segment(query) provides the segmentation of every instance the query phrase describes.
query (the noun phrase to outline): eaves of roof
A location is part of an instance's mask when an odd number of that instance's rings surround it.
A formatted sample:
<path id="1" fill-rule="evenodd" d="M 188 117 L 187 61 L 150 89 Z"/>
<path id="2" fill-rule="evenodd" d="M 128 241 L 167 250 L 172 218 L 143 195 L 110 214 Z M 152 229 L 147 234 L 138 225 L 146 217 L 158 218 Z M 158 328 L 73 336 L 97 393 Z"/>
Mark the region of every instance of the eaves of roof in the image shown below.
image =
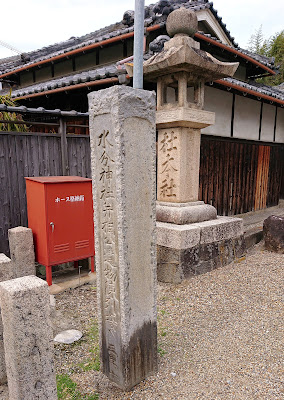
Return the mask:
<path id="1" fill-rule="evenodd" d="M 262 99 L 272 102 L 270 103 L 275 103 L 280 104 L 283 108 L 284 104 L 284 93 L 281 93 L 281 90 L 265 85 L 254 83 L 249 83 L 238 80 L 234 78 L 226 78 L 217 80 L 213 82 L 231 89 L 234 89 L 244 94 L 248 94 L 257 98 L 258 100 Z"/>
<path id="2" fill-rule="evenodd" d="M 44 114 L 56 116 L 73 117 L 88 117 L 90 113 L 85 113 L 74 111 L 76 110 L 68 111 L 61 110 L 59 109 L 49 110 L 42 107 L 34 108 L 28 108 L 24 106 L 16 106 L 18 107 L 7 106 L 4 104 L 0 104 L 0 112 L 7 112 L 25 114 L 40 114 L 40 115 Z"/>
<path id="3" fill-rule="evenodd" d="M 230 52 L 237 56 L 238 56 L 262 68 L 274 76 L 277 73 L 272 69 L 274 66 L 274 57 L 270 58 L 265 56 L 262 56 L 244 49 L 240 48 L 235 48 L 226 44 L 222 43 L 220 40 L 215 37 L 213 37 L 209 34 L 205 34 L 204 32 L 197 32 L 195 35 L 196 38 L 200 39 Z"/>
<path id="4" fill-rule="evenodd" d="M 21 99 L 36 97 L 48 94 L 68 91 L 81 88 L 88 88 L 93 86 L 120 83 L 126 83 L 126 71 L 124 65 L 118 67 L 115 65 L 105 67 L 82 72 L 60 78 L 54 79 L 47 82 L 38 83 L 12 92 L 12 98 Z"/>
<path id="5" fill-rule="evenodd" d="M 248 51 L 246 55 L 242 50 L 239 50 L 224 44 L 216 38 L 210 36 L 212 35 L 205 34 L 201 32 L 197 32 L 195 35 L 196 38 L 203 40 L 228 51 L 236 55 L 241 57 L 247 61 L 249 61 L 273 75 L 277 73 L 267 66 L 269 65 L 267 57 L 261 57 L 263 58 L 262 62 L 255 59 L 259 56 L 249 52 Z M 58 55 L 48 59 L 49 60 L 42 60 L 37 63 L 33 64 L 29 64 L 16 71 L 11 71 L 7 73 L 0 75 L 0 79 L 1 78 L 11 75 L 16 72 L 20 72 L 21 70 L 25 70 L 34 66 L 49 62 L 55 61 L 56 59 L 64 57 L 68 57 L 74 54 L 79 52 L 88 50 L 92 48 L 99 47 L 103 46 L 104 44 L 117 41 L 122 40 L 127 37 L 131 37 L 135 34 L 133 31 L 126 34 L 101 41 L 102 42 L 97 42 L 84 48 L 80 48 L 64 54 L 65 55 Z M 164 26 L 166 22 L 146 28 L 150 31 L 156 30 L 162 28 L 163 24 Z"/>
<path id="6" fill-rule="evenodd" d="M 13 57 L 13 62 L 3 63 L 0 64 L 0 79 L 28 69 L 75 55 L 89 50 L 132 37 L 134 34 L 134 27 L 125 25 L 121 22 L 84 36 L 77 38 L 72 38 L 67 41 L 50 46 L 44 48 L 27 54 L 32 60 L 23 65 L 20 61 L 20 55 L 17 63 Z M 197 32 L 196 37 L 202 40 L 206 41 L 223 48 L 230 52 L 237 54 L 241 57 L 259 66 L 271 74 L 276 74 L 273 70 L 273 63 L 271 59 L 251 53 L 249 51 L 231 46 L 225 45 L 219 40 L 208 34 Z M 213 7 L 213 3 L 206 0 L 198 0 L 192 1 L 176 0 L 173 6 L 173 10 L 182 6 L 198 11 L 204 9 L 210 9 L 223 28 L 228 37 L 236 47 L 237 46 L 226 27 L 221 18 Z M 153 15 L 145 20 L 145 26 L 147 32 L 160 29 L 164 27 L 166 22 L 166 15 Z M 149 5 L 150 12 L 159 3 Z"/>
<path id="7" fill-rule="evenodd" d="M 25 99 L 62 92 L 67 92 L 73 90 L 85 88 L 90 88 L 94 86 L 110 85 L 112 84 L 127 83 L 127 79 L 129 78 L 123 65 L 121 66 L 114 65 L 94 70 L 86 71 L 58 79 L 50 80 L 52 81 L 37 84 L 12 92 L 12 97 L 18 100 Z M 284 104 L 284 95 L 283 90 L 265 85 L 255 83 L 249 83 L 238 80 L 234 78 L 226 78 L 215 81 L 215 83 L 238 91 L 242 93 L 250 94 L 258 99 L 264 99 L 268 101 L 274 102 L 283 106 Z"/>

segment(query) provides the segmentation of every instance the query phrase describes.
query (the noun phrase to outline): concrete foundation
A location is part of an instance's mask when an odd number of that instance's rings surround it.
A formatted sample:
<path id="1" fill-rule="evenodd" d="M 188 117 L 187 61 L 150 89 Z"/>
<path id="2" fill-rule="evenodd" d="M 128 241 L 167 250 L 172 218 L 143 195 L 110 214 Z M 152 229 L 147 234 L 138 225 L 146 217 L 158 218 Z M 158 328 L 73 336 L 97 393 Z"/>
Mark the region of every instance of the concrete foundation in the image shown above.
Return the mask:
<path id="1" fill-rule="evenodd" d="M 185 225 L 178 225 L 169 223 L 157 222 L 157 242 L 158 246 L 157 261 L 157 270 L 158 280 L 163 282 L 180 283 L 183 279 L 210 271 L 218 267 L 223 266 L 244 255 L 245 251 L 245 243 L 243 233 L 243 223 L 241 219 L 226 217 L 219 217 L 215 220 Z"/>

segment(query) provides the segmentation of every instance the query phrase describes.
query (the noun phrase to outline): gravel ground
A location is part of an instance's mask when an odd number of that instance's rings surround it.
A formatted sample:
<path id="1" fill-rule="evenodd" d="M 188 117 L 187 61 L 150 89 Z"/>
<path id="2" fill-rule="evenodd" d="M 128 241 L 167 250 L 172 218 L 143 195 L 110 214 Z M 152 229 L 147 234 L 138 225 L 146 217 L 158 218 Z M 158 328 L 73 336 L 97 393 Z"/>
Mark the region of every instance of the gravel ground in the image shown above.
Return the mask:
<path id="1" fill-rule="evenodd" d="M 124 393 L 99 372 L 89 369 L 97 366 L 95 360 L 98 354 L 96 320 L 96 287 L 88 285 L 56 295 L 55 332 L 69 328 L 81 329 L 84 334 L 83 339 L 76 344 L 69 346 L 59 344 L 55 345 L 55 362 L 58 375 L 67 372 L 83 394 L 98 392 L 100 400 L 124 399 L 205 400 L 255 400 L 277 400 L 284 399 L 283 360 L 283 294 L 284 256 L 266 251 L 260 243 L 252 249 L 244 260 L 190 279 L 179 285 L 159 284 L 158 311 L 158 337 L 159 371 L 157 375 L 149 378 L 138 385 L 130 392 Z"/>

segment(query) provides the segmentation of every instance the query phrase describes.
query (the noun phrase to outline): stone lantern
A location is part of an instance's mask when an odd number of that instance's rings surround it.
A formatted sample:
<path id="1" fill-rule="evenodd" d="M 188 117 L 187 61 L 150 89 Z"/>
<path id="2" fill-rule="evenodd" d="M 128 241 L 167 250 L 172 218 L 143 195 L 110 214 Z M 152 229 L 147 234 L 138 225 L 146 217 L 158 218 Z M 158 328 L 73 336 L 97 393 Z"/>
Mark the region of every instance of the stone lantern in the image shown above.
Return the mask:
<path id="1" fill-rule="evenodd" d="M 156 123 L 158 131 L 157 180 L 157 232 L 158 254 L 158 279 L 168 282 L 179 282 L 189 275 L 201 273 L 231 261 L 243 252 L 243 235 L 242 220 L 225 217 L 217 217 L 217 210 L 212 206 L 198 200 L 199 184 L 199 169 L 201 129 L 215 123 L 215 113 L 204 110 L 204 83 L 234 75 L 239 63 L 221 62 L 205 51 L 200 50 L 200 44 L 193 39 L 198 27 L 196 13 L 182 7 L 169 14 L 166 27 L 171 40 L 165 43 L 162 51 L 143 63 L 144 80 L 157 82 L 157 102 Z"/>
<path id="2" fill-rule="evenodd" d="M 219 61 L 204 51 L 200 50 L 200 44 L 191 37 L 196 33 L 198 26 L 196 13 L 183 7 L 169 14 L 167 21 L 167 30 L 172 39 L 165 43 L 164 50 L 144 63 L 144 80 L 157 81 L 157 106 L 156 121 L 158 132 L 158 185 L 157 198 L 159 202 L 185 203 L 198 201 L 199 179 L 199 161 L 201 129 L 215 123 L 215 114 L 204 110 L 204 83 L 229 76 L 233 76 L 239 63 L 225 63 Z M 189 98 L 192 92 L 192 99 Z"/>
<path id="3" fill-rule="evenodd" d="M 145 62 L 143 68 L 145 80 L 157 82 L 157 105 L 156 122 L 158 131 L 157 178 L 157 211 L 158 279 L 165 282 L 178 282 L 190 276 L 208 271 L 230 262 L 235 258 L 241 256 L 244 251 L 243 228 L 241 219 L 217 216 L 216 208 L 198 200 L 199 184 L 199 165 L 201 129 L 215 123 L 215 113 L 204 110 L 204 83 L 234 75 L 239 63 L 228 63 L 220 61 L 200 49 L 200 44 L 192 39 L 198 27 L 196 13 L 182 7 L 169 14 L 167 21 L 167 30 L 172 39 L 165 43 L 163 50 Z"/>

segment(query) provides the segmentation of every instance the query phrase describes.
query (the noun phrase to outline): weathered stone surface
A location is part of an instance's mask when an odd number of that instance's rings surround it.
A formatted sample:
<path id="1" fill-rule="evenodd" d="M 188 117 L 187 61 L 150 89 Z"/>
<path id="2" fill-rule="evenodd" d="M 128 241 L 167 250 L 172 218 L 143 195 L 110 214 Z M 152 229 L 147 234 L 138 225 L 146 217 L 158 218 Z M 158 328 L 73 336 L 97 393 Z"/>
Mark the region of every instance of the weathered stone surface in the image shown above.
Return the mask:
<path id="1" fill-rule="evenodd" d="M 216 208 L 212 206 L 207 204 L 184 207 L 180 207 L 166 206 L 157 204 L 156 209 L 156 217 L 157 221 L 164 222 L 172 223 L 180 225 L 206 221 L 209 220 L 213 220 L 217 218 L 217 212 Z"/>
<path id="2" fill-rule="evenodd" d="M 205 244 L 213 242 L 217 242 L 228 239 L 233 238 L 240 237 L 243 233 L 243 220 L 239 218 L 225 217 L 220 217 L 218 216 L 216 220 L 208 221 L 203 222 L 194 224 L 194 226 L 198 226 L 201 230 L 201 234 L 200 241 L 201 244 Z"/>
<path id="3" fill-rule="evenodd" d="M 98 285 L 99 318 L 102 371 L 123 389 L 128 390 L 157 369 L 156 302 L 156 282 L 155 185 L 155 93 L 124 87 L 115 86 L 111 88 L 89 94 L 90 130 L 94 204 L 96 252 L 96 265 Z"/>
<path id="4" fill-rule="evenodd" d="M 35 258 L 32 229 L 28 228 L 19 226 L 8 230 L 8 234 L 10 250 L 11 258 L 13 264 L 14 272 L 14 277 L 17 278 L 24 276 L 34 275 L 36 274 L 35 263 Z"/>
<path id="5" fill-rule="evenodd" d="M 0 282 L 12 279 L 14 278 L 14 269 L 13 264 L 10 258 L 8 258 L 5 254 L 1 253 L 0 254 Z M 0 314 L 0 384 L 6 383 L 7 381 L 6 369 L 5 358 L 4 346 L 3 337 L 3 326 L 1 316 L 1 311 Z"/>
<path id="6" fill-rule="evenodd" d="M 158 159 L 157 182 L 157 199 L 160 201 L 183 203 L 198 200 L 199 165 L 200 147 L 200 130 L 179 127 L 174 129 L 160 129 L 158 132 Z"/>
<path id="7" fill-rule="evenodd" d="M 157 127 L 159 129 L 179 128 L 180 127 L 192 129 L 201 129 L 209 126 L 215 124 L 215 113 L 208 111 L 184 107 L 179 107 L 175 105 L 171 105 L 171 108 L 162 109 L 158 110 L 156 115 Z"/>
<path id="8" fill-rule="evenodd" d="M 263 226 L 263 232 L 265 244 L 265 247 L 269 250 L 281 253 L 284 253 L 284 217 L 274 216 L 270 216 L 264 221 Z"/>
<path id="9" fill-rule="evenodd" d="M 8 382 L 10 400 L 28 400 L 32 399 L 45 400 L 57 400 L 57 395 L 55 373 L 53 363 L 52 331 L 50 322 L 49 299 L 48 287 L 46 282 L 34 276 L 29 276 L 0 283 L 0 296 L 2 316 L 4 331 L 4 343 Z"/>
<path id="10" fill-rule="evenodd" d="M 8 258 L 5 254 L 1 253 L 0 254 L 0 282 L 12 279 L 15 277 L 14 266 L 10 258 Z"/>
<path id="11" fill-rule="evenodd" d="M 225 239 L 218 242 L 205 243 L 201 244 L 200 241 L 197 245 L 184 249 L 171 248 L 159 245 L 157 249 L 157 272 L 159 281 L 179 284 L 183 279 L 187 279 L 192 276 L 201 274 L 212 271 L 212 270 L 226 265 L 236 259 L 244 255 L 245 251 L 245 243 L 244 236 L 242 235 L 232 239 Z"/>
<path id="12" fill-rule="evenodd" d="M 198 28 L 198 22 L 196 14 L 193 10 L 190 10 L 182 7 L 170 13 L 167 19 L 166 28 L 168 33 L 171 37 L 175 35 L 180 33 L 188 35 L 193 37 L 196 32 L 197 32 Z"/>
<path id="13" fill-rule="evenodd" d="M 194 224 L 188 225 L 179 225 L 162 222 L 157 222 L 157 244 L 161 246 L 165 246 L 170 248 L 181 249 L 186 249 L 194 246 L 199 244 L 200 240 L 200 228 Z"/>
<path id="14" fill-rule="evenodd" d="M 54 341 L 59 343 L 70 344 L 71 344 L 81 339 L 83 335 L 81 331 L 73 329 L 69 329 L 71 330 L 66 330 L 62 332 L 61 332 L 54 337 Z"/>
<path id="15" fill-rule="evenodd" d="M 192 46 L 192 38 L 185 36 L 183 39 L 185 43 L 181 45 L 179 41 L 176 45 L 176 37 L 165 43 L 164 50 L 156 54 L 143 63 L 143 69 L 145 80 L 155 81 L 159 76 L 173 74 L 179 71 L 185 71 L 191 74 L 190 80 L 194 81 L 201 80 L 206 82 L 211 80 L 215 80 L 234 75 L 238 67 L 239 63 L 234 63 L 222 62 L 218 60 L 210 54 L 204 51 Z"/>

